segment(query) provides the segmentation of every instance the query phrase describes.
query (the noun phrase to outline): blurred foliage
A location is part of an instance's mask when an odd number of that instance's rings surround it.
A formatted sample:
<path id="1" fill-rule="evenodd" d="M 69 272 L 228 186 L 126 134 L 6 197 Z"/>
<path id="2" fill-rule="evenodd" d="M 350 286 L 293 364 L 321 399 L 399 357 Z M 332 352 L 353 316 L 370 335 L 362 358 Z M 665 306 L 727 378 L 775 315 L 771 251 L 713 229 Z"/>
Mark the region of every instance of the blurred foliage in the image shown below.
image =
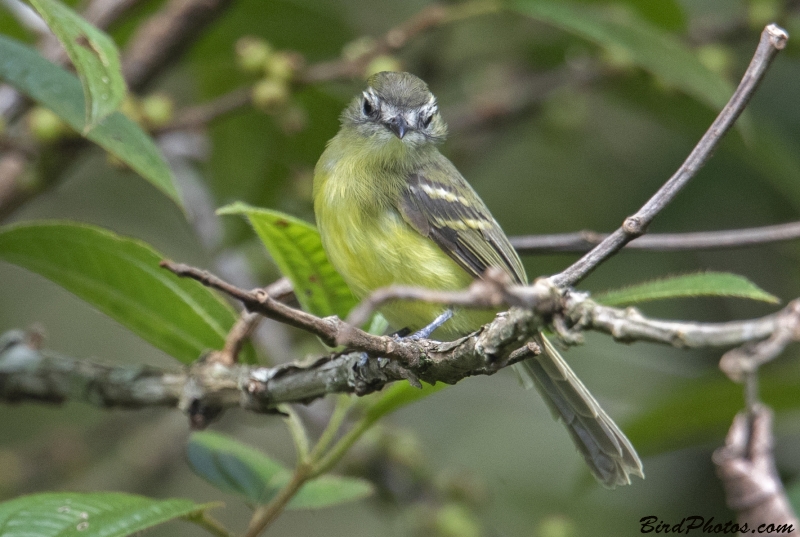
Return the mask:
<path id="1" fill-rule="evenodd" d="M 800 34 L 800 6 L 796 1 L 764 0 L 585 0 L 573 3 L 520 0 L 494 13 L 460 17 L 411 38 L 404 48 L 379 56 L 374 65 L 398 65 L 423 77 L 437 96 L 452 132 L 443 149 L 477 190 L 509 235 L 614 229 L 666 180 L 689 152 L 748 63 L 764 24 L 772 20 Z M 622 346 L 592 334 L 585 345 L 567 353 L 578 374 L 628 432 L 643 455 L 647 480 L 610 492 L 595 486 L 560 426 L 553 423 L 547 410 L 507 374 L 471 379 L 399 410 L 392 420 L 407 432 L 392 433 L 384 422 L 345 458 L 345 470 L 377 483 L 378 498 L 329 509 L 323 516 L 296 511 L 283 514 L 272 530 L 276 534 L 378 535 L 636 535 L 643 515 L 676 522 L 689 514 L 731 520 L 709 458 L 743 403 L 742 392 L 715 368 L 721 351 L 683 351 L 642 344 Z M 279 276 L 280 259 L 271 259 L 244 218 L 214 218 L 213 209 L 238 201 L 312 222 L 311 183 L 313 165 L 337 127 L 340 110 L 364 85 L 359 75 L 306 85 L 292 78 L 304 66 L 355 56 L 428 5 L 424 0 L 376 3 L 365 0 L 241 0 L 234 4 L 125 111 L 142 121 L 145 100 L 154 96 L 144 128 L 161 128 L 186 108 L 271 79 L 272 86 L 260 86 L 270 106 L 238 108 L 193 133 L 167 132 L 157 138 L 187 208 L 188 217 L 153 186 L 107 160 L 98 148 L 71 155 L 73 141 L 58 131 L 23 177 L 31 186 L 53 185 L 18 209 L 3 224 L 39 219 L 68 219 L 100 226 L 147 242 L 171 258 L 243 278 L 247 285 L 270 282 Z M 0 416 L 0 498 L 52 489 L 115 490 L 155 497 L 189 497 L 197 503 L 224 499 L 229 506 L 213 513 L 234 530 L 243 530 L 251 513 L 235 495 L 225 496 L 193 475 L 181 456 L 187 428 L 169 412 L 122 413 L 73 404 L 57 409 L 28 405 L 2 408 Z M 748 110 L 747 127 L 732 131 L 707 166 L 651 227 L 652 232 L 741 228 L 796 220 L 800 211 L 800 103 L 794 97 L 800 84 L 800 39 L 794 38 L 777 58 Z M 45 328 L 48 347 L 69 355 L 121 363 L 173 365 L 170 358 L 49 281 L 10 264 L 0 262 L 0 332 L 37 323 Z M 681 273 L 716 271 L 740 274 L 785 303 L 800 295 L 799 245 L 787 243 L 740 250 L 678 253 L 623 252 L 597 270 L 581 287 L 597 292 Z M 798 352 L 792 347 L 761 375 L 762 398 L 777 410 L 776 453 L 785 482 L 800 482 Z M 770 313 L 775 306 L 733 298 L 713 297 L 646 303 L 641 309 L 650 316 L 720 322 Z M 216 426 L 288 465 L 294 456 L 291 437 L 279 420 L 231 411 Z M 121 50 L 165 0 L 144 0 L 108 30 Z M 284 354 L 296 359 L 325 352 L 313 337 L 266 326 L 270 346 L 286 345 Z M 245 70 L 237 54 L 243 37 L 263 39 L 283 64 Z M 36 36 L 9 11 L 0 7 L 0 39 L 35 44 Z M 553 274 L 575 258 L 549 254 L 525 259 L 528 275 Z M 319 435 L 331 410 L 327 401 L 300 410 L 311 436 Z M 403 383 L 384 396 L 386 405 L 410 402 L 417 393 Z M 194 526 L 175 524 L 153 530 L 151 535 L 196 535 Z M 0 135 L 38 144 L 24 128 L 11 123 Z M 82 130 L 85 109 L 71 102 L 72 128 Z M 153 182 L 171 193 L 163 178 Z M 447 2 L 456 13 L 464 4 Z"/>

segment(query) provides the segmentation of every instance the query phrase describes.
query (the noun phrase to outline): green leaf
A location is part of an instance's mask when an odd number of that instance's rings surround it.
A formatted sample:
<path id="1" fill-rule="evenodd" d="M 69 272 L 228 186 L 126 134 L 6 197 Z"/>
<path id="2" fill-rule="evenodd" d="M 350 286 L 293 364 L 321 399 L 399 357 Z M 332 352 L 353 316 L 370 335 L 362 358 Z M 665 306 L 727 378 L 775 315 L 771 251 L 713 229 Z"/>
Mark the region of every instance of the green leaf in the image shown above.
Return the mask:
<path id="1" fill-rule="evenodd" d="M 37 51 L 16 41 L 0 35 L 0 78 L 40 104 L 50 109 L 74 129 L 119 159 L 182 207 L 180 196 L 173 182 L 170 170 L 152 139 L 135 123 L 119 112 L 115 112 L 103 119 L 88 132 L 84 132 L 85 108 L 83 92 L 78 78 L 41 57 Z"/>
<path id="2" fill-rule="evenodd" d="M 374 492 L 374 488 L 371 483 L 363 479 L 331 475 L 324 475 L 305 483 L 289 503 L 286 509 L 316 509 L 333 506 L 366 498 Z"/>
<path id="3" fill-rule="evenodd" d="M 517 10 L 537 20 L 557 27 L 609 49 L 621 51 L 636 65 L 657 76 L 664 82 L 682 91 L 715 109 L 721 109 L 727 102 L 733 91 L 731 84 L 701 63 L 693 52 L 676 38 L 631 13 L 624 13 L 558 1 L 538 0 L 516 0 L 513 4 Z"/>
<path id="4" fill-rule="evenodd" d="M 265 504 L 274 496 L 289 477 L 289 472 L 284 466 L 257 450 L 241 443 L 225 435 L 209 431 L 193 433 L 187 447 L 188 461 L 195 472 L 220 490 L 237 493 L 256 504 Z"/>
<path id="5" fill-rule="evenodd" d="M 222 434 L 207 431 L 193 434 L 187 448 L 187 456 L 193 470 L 199 475 L 221 490 L 240 494 L 255 504 L 262 505 L 268 503 L 291 478 L 291 471 L 261 452 Z M 327 507 L 363 498 L 372 493 L 373 489 L 370 483 L 360 479 L 328 475 L 311 480 L 304 484 L 287 506 L 288 509 L 306 509 Z"/>
<path id="6" fill-rule="evenodd" d="M 683 388 L 672 390 L 668 397 L 637 415 L 635 419 L 626 423 L 623 428 L 641 456 L 652 455 L 709 442 L 722 443 L 736 413 L 744 409 L 743 387 L 716 373 L 695 380 Z M 800 408 L 800 400 L 797 396 L 800 391 L 800 378 L 795 367 L 785 367 L 759 374 L 759 397 L 776 412 L 793 412 Z"/>
<path id="7" fill-rule="evenodd" d="M 119 107 L 126 94 L 126 85 L 122 75 L 118 49 L 110 37 L 92 25 L 58 0 L 28 0 L 40 15 L 64 47 L 80 78 L 85 98 L 85 130 L 88 130 Z"/>
<path id="8" fill-rule="evenodd" d="M 376 401 L 371 404 L 366 411 L 365 418 L 371 422 L 375 422 L 382 417 L 395 411 L 402 407 L 413 403 L 437 392 L 448 385 L 440 382 L 435 385 L 431 385 L 426 383 L 422 383 L 422 389 L 417 388 L 406 382 L 398 382 L 379 394 Z"/>
<path id="9" fill-rule="evenodd" d="M 191 520 L 212 505 L 195 503 L 185 499 L 156 500 L 136 495 L 108 492 L 82 493 L 58 492 L 23 496 L 0 504 L 0 535 L 7 537 L 120 537 L 129 536 L 176 518 Z"/>
<path id="10" fill-rule="evenodd" d="M 0 259 L 31 270 L 58 284 L 99 309 L 149 342 L 185 363 L 193 362 L 205 350 L 222 348 L 226 334 L 237 318 L 233 310 L 212 291 L 193 280 L 179 278 L 158 266 L 162 255 L 141 241 L 123 237 L 98 227 L 68 222 L 30 222 L 0 228 Z"/>
<path id="11" fill-rule="evenodd" d="M 612 3 L 626 6 L 648 21 L 667 30 L 676 31 L 685 29 L 686 25 L 686 17 L 683 7 L 675 0 L 660 0 L 656 3 L 651 0 L 578 0 L 582 3 L 608 4 Z"/>
<path id="12" fill-rule="evenodd" d="M 761 289 L 744 277 L 730 273 L 716 272 L 702 272 L 659 279 L 618 289 L 595 294 L 594 298 L 597 302 L 611 306 L 622 306 L 663 299 L 706 296 L 729 297 L 743 298 L 771 303 L 780 303 L 779 299 L 773 295 Z"/>
<path id="13" fill-rule="evenodd" d="M 239 202 L 220 208 L 217 213 L 223 215 L 245 215 L 277 264 L 279 270 L 291 280 L 297 297 L 303 309 L 318 316 L 336 315 L 344 319 L 357 301 L 344 281 L 328 260 L 323 248 L 319 234 L 315 227 L 308 223 L 286 214 L 271 210 L 256 208 Z"/>

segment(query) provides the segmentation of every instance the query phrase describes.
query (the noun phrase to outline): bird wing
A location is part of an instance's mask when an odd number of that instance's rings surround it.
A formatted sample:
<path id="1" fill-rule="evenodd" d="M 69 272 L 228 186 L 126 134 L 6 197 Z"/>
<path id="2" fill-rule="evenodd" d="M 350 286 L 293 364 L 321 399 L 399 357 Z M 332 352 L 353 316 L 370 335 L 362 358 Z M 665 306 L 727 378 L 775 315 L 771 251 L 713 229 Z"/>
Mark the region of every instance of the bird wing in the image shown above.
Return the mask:
<path id="1" fill-rule="evenodd" d="M 506 271 L 515 283 L 525 284 L 526 280 L 524 269 L 519 258 L 503 232 L 481 200 L 451 163 L 442 157 L 441 161 L 410 174 L 399 200 L 398 209 L 407 223 L 420 233 L 432 240 L 457 263 L 474 277 L 479 278 L 489 266 L 499 267 Z M 533 337 L 542 349 L 541 354 L 514 365 L 524 383 L 537 388 L 556 417 L 565 423 L 572 439 L 597 479 L 608 488 L 630 483 L 630 475 L 644 476 L 641 461 L 629 440 L 602 408 L 549 341 L 541 333 Z"/>
<path id="2" fill-rule="evenodd" d="M 523 284 L 527 280 L 523 266 L 518 255 L 509 242 L 506 236 L 485 205 L 459 172 L 448 160 L 443 158 L 409 175 L 399 198 L 398 209 L 405 221 L 421 234 L 431 239 L 459 265 L 474 277 L 479 279 L 489 266 L 502 268 L 511 278 L 514 283 Z"/>

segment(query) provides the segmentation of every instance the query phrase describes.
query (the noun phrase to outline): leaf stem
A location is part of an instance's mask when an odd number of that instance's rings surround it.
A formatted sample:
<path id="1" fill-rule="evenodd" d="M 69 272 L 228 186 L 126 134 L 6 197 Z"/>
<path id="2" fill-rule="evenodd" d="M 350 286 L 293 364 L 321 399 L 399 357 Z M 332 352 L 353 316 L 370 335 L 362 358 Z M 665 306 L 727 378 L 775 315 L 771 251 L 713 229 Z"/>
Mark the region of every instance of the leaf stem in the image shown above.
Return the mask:
<path id="1" fill-rule="evenodd" d="M 253 514 L 244 537 L 256 537 L 280 515 L 291 500 L 304 484 L 313 476 L 311 467 L 307 464 L 301 463 L 296 467 L 291 479 L 268 504 L 258 507 Z"/>
<path id="2" fill-rule="evenodd" d="M 352 405 L 353 398 L 348 395 L 341 394 L 338 398 L 328 424 L 318 440 L 309 457 L 312 464 L 320 460 L 340 429 L 343 422 Z"/>
<path id="3" fill-rule="evenodd" d="M 226 529 L 220 522 L 215 519 L 204 510 L 200 513 L 194 516 L 186 517 L 186 520 L 203 528 L 213 535 L 220 537 L 234 537 L 234 534 Z"/>
<path id="4" fill-rule="evenodd" d="M 314 465 L 312 475 L 315 477 L 325 473 L 331 469 L 345 454 L 349 449 L 377 420 L 374 416 L 368 414 L 363 417 Z"/>
<path id="5" fill-rule="evenodd" d="M 285 421 L 292 437 L 297 453 L 297 465 L 305 464 L 308 460 L 310 447 L 309 439 L 305 428 L 298 414 L 290 404 L 280 405 L 280 410 L 287 414 Z"/>

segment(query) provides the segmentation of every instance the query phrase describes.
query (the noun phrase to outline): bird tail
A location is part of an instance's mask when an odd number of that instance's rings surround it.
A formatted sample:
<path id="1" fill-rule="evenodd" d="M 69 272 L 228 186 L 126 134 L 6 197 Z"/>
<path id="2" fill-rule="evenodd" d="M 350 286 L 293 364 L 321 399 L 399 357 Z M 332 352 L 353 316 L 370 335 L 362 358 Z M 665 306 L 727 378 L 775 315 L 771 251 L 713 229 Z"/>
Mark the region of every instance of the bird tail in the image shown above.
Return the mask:
<path id="1" fill-rule="evenodd" d="M 633 446 L 624 434 L 602 408 L 552 344 L 544 335 L 540 334 L 535 339 L 542 349 L 541 354 L 514 365 L 526 387 L 535 386 L 544 399 L 556 419 L 560 419 L 566 426 L 574 443 L 582 455 L 596 479 L 608 488 L 630 484 L 630 475 L 644 476 L 642 464 Z"/>

